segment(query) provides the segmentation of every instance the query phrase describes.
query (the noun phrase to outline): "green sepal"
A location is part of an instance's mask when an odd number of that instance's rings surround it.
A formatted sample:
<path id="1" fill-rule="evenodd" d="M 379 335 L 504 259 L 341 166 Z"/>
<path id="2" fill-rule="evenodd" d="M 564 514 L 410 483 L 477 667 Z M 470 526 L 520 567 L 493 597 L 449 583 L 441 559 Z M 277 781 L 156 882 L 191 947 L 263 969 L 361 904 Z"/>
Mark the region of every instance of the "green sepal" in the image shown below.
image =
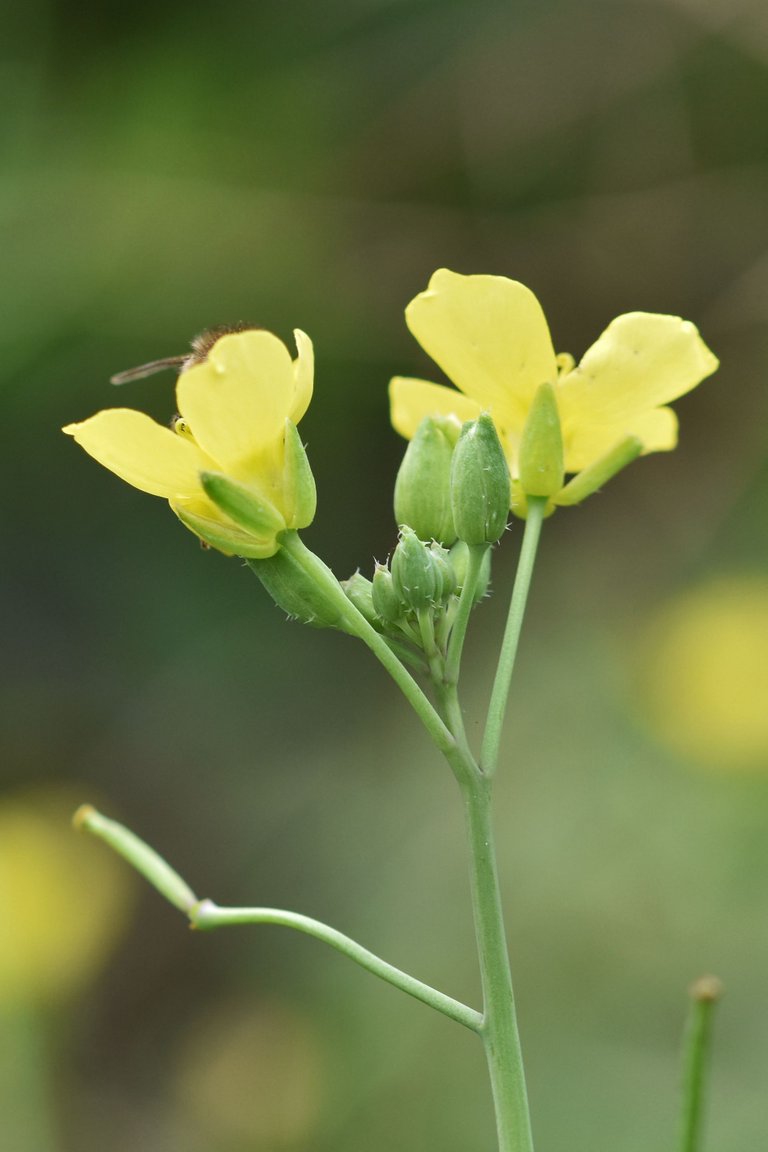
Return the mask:
<path id="1" fill-rule="evenodd" d="M 201 484 L 206 494 L 213 503 L 235 522 L 239 528 L 260 538 L 273 538 L 286 528 L 285 519 L 277 509 L 256 490 L 222 473 L 206 471 L 200 473 Z"/>
<path id="2" fill-rule="evenodd" d="M 510 506 L 510 477 L 507 462 L 495 427 L 489 413 L 483 413 L 479 418 L 464 424 L 453 455 L 451 481 L 451 497 L 454 520 L 458 538 L 469 544 L 493 543 L 500 539 L 506 527 Z"/>
<path id="3" fill-rule="evenodd" d="M 438 576 L 434 559 L 427 545 L 420 540 L 412 528 L 405 526 L 400 530 L 400 539 L 396 547 L 390 564 L 393 587 L 396 595 L 402 604 L 416 612 L 435 604 L 438 587 Z"/>
<path id="4" fill-rule="evenodd" d="M 226 555 L 236 555 L 246 559 L 260 559 L 273 556 L 279 547 L 275 535 L 265 540 L 260 540 L 239 528 L 235 524 L 229 525 L 221 521 L 199 516 L 171 503 L 171 508 L 180 521 L 206 544 Z"/>
<path id="5" fill-rule="evenodd" d="M 284 505 L 288 512 L 289 521 L 287 526 L 292 529 L 300 529 L 308 526 L 314 518 L 317 504 L 316 486 L 304 445 L 301 440 L 297 427 L 287 419 L 284 446 L 283 490 L 284 496 Z"/>
<path id="6" fill-rule="evenodd" d="M 511 510 L 514 516 L 523 520 L 527 520 L 529 513 L 528 497 L 524 491 L 519 480 L 512 480 L 511 487 Z M 551 499 L 530 496 L 531 500 L 541 500 L 546 499 L 546 503 L 544 509 L 543 518 L 546 519 L 553 515 L 556 509 L 556 503 Z"/>
<path id="7" fill-rule="evenodd" d="M 634 436 L 628 436 L 615 445 L 608 453 L 576 475 L 554 498 L 554 503 L 560 506 L 571 506 L 579 503 L 594 493 L 624 468 L 640 456 L 643 450 L 643 445 L 640 439 Z"/>
<path id="8" fill-rule="evenodd" d="M 317 628 L 344 628 L 343 605 L 345 600 L 342 589 L 333 573 L 318 557 L 314 557 L 314 565 L 317 570 L 318 579 L 314 579 L 310 574 L 287 549 L 281 548 L 272 556 L 263 560 L 248 561 L 248 565 L 254 572 L 276 605 L 293 618 Z M 338 597 L 328 587 L 329 582 L 338 590 Z"/>
<path id="9" fill-rule="evenodd" d="M 535 394 L 524 426 L 519 449 L 519 481 L 526 495 L 552 497 L 560 491 L 563 485 L 564 474 L 562 433 L 554 387 L 548 382 L 540 385 Z"/>
<path id="10" fill-rule="evenodd" d="M 341 582 L 341 586 L 350 601 L 371 625 L 379 628 L 382 622 L 374 607 L 372 582 L 363 576 L 358 570 L 351 577 Z"/>
<path id="11" fill-rule="evenodd" d="M 456 591 L 458 586 L 456 574 L 452 565 L 449 551 L 433 540 L 429 545 L 429 552 L 431 556 L 436 576 L 436 588 L 435 599 L 436 603 L 445 604 Z"/>
<path id="12" fill-rule="evenodd" d="M 406 525 L 412 528 L 420 540 L 434 539 L 448 547 L 457 539 L 451 504 L 450 484 L 452 456 L 459 432 L 456 422 L 443 417 L 426 416 L 421 422 L 407 448 L 395 482 L 394 499 L 395 518 L 398 526 Z"/>
<path id="13" fill-rule="evenodd" d="M 377 563 L 375 569 L 372 584 L 372 599 L 374 608 L 379 618 L 386 623 L 395 624 L 403 618 L 405 610 L 404 606 L 395 591 L 391 574 L 385 565 Z"/>

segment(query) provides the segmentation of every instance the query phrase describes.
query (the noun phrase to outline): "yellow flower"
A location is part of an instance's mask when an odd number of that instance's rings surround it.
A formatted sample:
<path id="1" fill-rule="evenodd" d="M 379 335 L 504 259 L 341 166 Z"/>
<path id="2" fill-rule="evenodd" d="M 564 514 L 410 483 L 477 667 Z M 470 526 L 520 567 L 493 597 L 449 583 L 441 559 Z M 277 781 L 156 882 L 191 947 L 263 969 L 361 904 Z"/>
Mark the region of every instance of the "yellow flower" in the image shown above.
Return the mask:
<path id="1" fill-rule="evenodd" d="M 215 342 L 204 361 L 190 366 L 179 375 L 176 392 L 179 417 L 172 428 L 159 425 L 143 413 L 125 408 L 105 409 L 86 421 L 63 428 L 95 459 L 137 489 L 166 498 L 176 515 L 195 533 L 221 551 L 251 558 L 266 558 L 279 550 L 278 536 L 284 529 L 305 527 L 314 516 L 314 486 L 295 427 L 308 408 L 313 388 L 313 350 L 310 338 L 297 329 L 294 334 L 299 356 L 294 360 L 280 339 L 265 330 L 254 329 L 224 335 Z"/>
<path id="2" fill-rule="evenodd" d="M 694 325 L 677 317 L 641 312 L 625 313 L 614 320 L 577 365 L 568 354 L 555 355 L 543 309 L 531 291 L 516 281 L 489 275 L 465 276 L 443 269 L 434 273 L 427 290 L 414 298 L 405 310 L 409 330 L 460 391 L 418 379 L 395 377 L 390 386 L 393 425 L 398 432 L 410 440 L 424 416 L 452 416 L 461 423 L 490 411 L 505 450 L 514 484 L 519 475 L 519 449 L 525 423 L 540 385 L 553 385 L 561 427 L 565 473 L 578 473 L 598 465 L 629 437 L 643 453 L 672 449 L 677 443 L 677 419 L 666 404 L 687 392 L 718 368 L 718 361 L 701 339 Z M 573 502 L 554 495 L 554 503 Z"/>
<path id="3" fill-rule="evenodd" d="M 702 766 L 768 772 L 768 580 L 762 574 L 743 572 L 722 575 L 687 590 L 661 608 L 653 619 L 645 621 L 638 698 L 653 733 L 674 751 Z"/>
<path id="4" fill-rule="evenodd" d="M 72 834 L 69 820 L 76 800 L 72 796 L 50 789 L 4 798 L 0 805 L 0 887 L 3 903 L 3 929 L 0 935 L 0 1014 L 11 1005 L 60 1002 L 84 987 L 95 976 L 125 926 L 132 904 L 132 879 L 117 859 Z"/>

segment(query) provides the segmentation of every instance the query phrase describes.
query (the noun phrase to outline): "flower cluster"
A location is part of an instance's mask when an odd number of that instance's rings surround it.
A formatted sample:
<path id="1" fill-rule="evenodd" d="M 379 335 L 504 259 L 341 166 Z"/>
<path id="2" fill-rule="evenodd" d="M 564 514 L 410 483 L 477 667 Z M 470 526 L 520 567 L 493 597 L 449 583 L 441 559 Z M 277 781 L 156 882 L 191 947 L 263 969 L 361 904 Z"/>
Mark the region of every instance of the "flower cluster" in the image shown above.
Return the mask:
<path id="1" fill-rule="evenodd" d="M 457 388 L 396 376 L 390 386 L 393 425 L 406 439 L 421 438 L 417 458 L 406 459 L 395 501 L 406 508 L 416 491 L 439 542 L 470 538 L 457 529 L 465 513 L 438 476 L 449 468 L 462 427 L 482 428 L 481 415 L 492 421 L 509 467 L 511 510 L 525 517 L 529 497 L 546 497 L 548 508 L 580 502 L 638 455 L 675 447 L 678 421 L 667 403 L 686 393 L 719 366 L 692 323 L 671 316 L 633 311 L 614 320 L 577 365 L 569 354 L 555 354 L 542 308 L 530 290 L 512 279 L 486 275 L 464 276 L 442 269 L 406 308 L 407 326 Z M 282 533 L 308 526 L 315 513 L 316 497 L 313 477 L 296 427 L 310 403 L 313 386 L 313 344 L 303 332 L 296 330 L 297 359 L 276 336 L 259 328 L 220 335 L 202 356 L 184 359 L 177 386 L 178 415 L 170 428 L 160 426 L 143 413 L 127 408 L 108 409 L 64 429 L 93 457 L 134 487 L 167 499 L 178 518 L 207 543 L 225 553 L 262 561 L 278 553 Z M 431 496 L 423 459 L 442 460 Z M 462 489 L 476 501 L 480 494 L 467 479 Z"/>

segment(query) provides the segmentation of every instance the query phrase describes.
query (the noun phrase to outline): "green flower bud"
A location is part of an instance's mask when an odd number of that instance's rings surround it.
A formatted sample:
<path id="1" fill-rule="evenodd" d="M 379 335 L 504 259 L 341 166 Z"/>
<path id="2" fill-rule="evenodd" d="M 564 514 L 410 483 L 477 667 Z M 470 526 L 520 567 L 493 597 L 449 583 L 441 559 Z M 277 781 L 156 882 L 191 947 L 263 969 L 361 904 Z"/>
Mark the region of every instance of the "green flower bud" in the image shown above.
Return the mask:
<path id="1" fill-rule="evenodd" d="M 435 541 L 429 544 L 429 551 L 432 557 L 435 571 L 437 584 L 435 596 L 435 602 L 445 604 L 457 589 L 457 579 L 450 560 L 450 553 Z"/>
<path id="2" fill-rule="evenodd" d="M 295 424 L 287 419 L 284 445 L 283 488 L 283 499 L 288 517 L 288 527 L 294 529 L 304 528 L 313 521 L 316 510 L 316 487 L 305 449 Z"/>
<path id="3" fill-rule="evenodd" d="M 450 495 L 451 460 L 459 429 L 456 422 L 448 418 L 427 416 L 422 420 L 407 448 L 395 484 L 394 501 L 395 517 L 398 524 L 410 526 L 421 540 L 436 539 L 440 544 L 451 545 L 456 539 Z"/>
<path id="4" fill-rule="evenodd" d="M 275 536 L 286 529 L 285 520 L 278 510 L 256 490 L 226 475 L 216 472 L 201 472 L 200 479 L 203 489 L 212 501 L 243 530 L 257 537 L 267 538 Z"/>
<path id="5" fill-rule="evenodd" d="M 380 624 L 380 620 L 375 608 L 373 600 L 373 583 L 357 571 L 349 578 L 341 583 L 342 588 L 349 599 L 367 621 L 375 626 Z"/>
<path id="6" fill-rule="evenodd" d="M 564 476 L 562 432 L 554 389 L 550 383 L 540 385 L 533 399 L 522 433 L 519 454 L 519 479 L 524 492 L 530 496 L 553 496 L 562 488 Z"/>
<path id="7" fill-rule="evenodd" d="M 342 629 L 345 625 L 343 615 L 343 593 L 332 571 L 317 557 L 312 558 L 317 572 L 317 579 L 285 548 L 281 548 L 275 555 L 263 560 L 249 560 L 248 563 L 274 602 L 291 617 L 318 628 L 333 627 Z M 329 588 L 329 582 L 339 589 L 338 599 Z"/>
<path id="8" fill-rule="evenodd" d="M 428 546 L 421 541 L 411 527 L 405 526 L 400 531 L 400 539 L 391 560 L 392 583 L 398 599 L 410 609 L 416 612 L 435 604 L 438 587 L 438 574 L 435 560 Z"/>
<path id="9" fill-rule="evenodd" d="M 484 413 L 477 419 L 464 424 L 453 455 L 451 479 L 451 496 L 454 521 L 458 537 L 469 544 L 491 543 L 497 541 L 505 531 L 510 509 L 510 476 L 504 453 L 491 417 L 488 413 Z"/>
<path id="10" fill-rule="evenodd" d="M 394 624 L 402 619 L 405 609 L 394 588 L 391 574 L 386 566 L 377 563 L 372 583 L 372 595 L 373 605 L 378 617 L 386 623 Z"/>
<path id="11" fill-rule="evenodd" d="M 449 555 L 450 561 L 456 580 L 456 590 L 460 593 L 464 585 L 468 569 L 469 557 L 468 545 L 460 539 L 451 549 Z M 473 602 L 477 603 L 487 594 L 490 583 L 492 550 L 488 548 L 484 554 L 476 587 Z"/>
<path id="12" fill-rule="evenodd" d="M 574 477 L 557 495 L 554 502 L 558 505 L 568 506 L 578 504 L 599 489 L 615 475 L 640 455 L 643 449 L 643 444 L 637 437 L 629 436 L 622 440 L 606 454 Z"/>

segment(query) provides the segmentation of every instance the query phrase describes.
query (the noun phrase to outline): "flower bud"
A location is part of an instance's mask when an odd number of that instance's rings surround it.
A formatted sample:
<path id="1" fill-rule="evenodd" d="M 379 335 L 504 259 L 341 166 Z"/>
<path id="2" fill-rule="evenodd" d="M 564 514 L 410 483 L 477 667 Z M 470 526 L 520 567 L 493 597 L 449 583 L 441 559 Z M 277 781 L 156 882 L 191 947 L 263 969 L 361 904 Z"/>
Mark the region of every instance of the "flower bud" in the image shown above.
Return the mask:
<path id="1" fill-rule="evenodd" d="M 433 563 L 436 576 L 436 583 L 435 602 L 445 604 L 457 589 L 457 579 L 450 560 L 450 552 L 434 541 L 429 544 L 429 550 Z"/>
<path id="2" fill-rule="evenodd" d="M 407 448 L 395 484 L 394 501 L 395 517 L 399 526 L 406 525 L 412 528 L 420 540 L 434 540 L 448 546 L 456 540 L 450 493 L 451 460 L 459 430 L 456 422 L 448 418 L 427 416 L 421 422 Z"/>
<path id="3" fill-rule="evenodd" d="M 401 529 L 400 538 L 391 560 L 391 570 L 393 587 L 398 599 L 410 609 L 417 612 L 434 604 L 438 588 L 438 574 L 435 560 L 428 546 L 420 541 L 411 527 L 405 526 Z"/>
<path id="4" fill-rule="evenodd" d="M 264 560 L 252 560 L 248 563 L 276 605 L 290 616 L 302 622 L 320 628 L 329 627 L 344 628 L 343 600 L 340 586 L 334 575 L 318 557 L 314 557 L 314 563 L 317 570 L 317 579 L 285 548 L 281 548 L 276 554 Z M 332 594 L 329 585 L 335 585 L 339 592 L 338 598 Z"/>
<path id="5" fill-rule="evenodd" d="M 396 623 L 403 618 L 405 609 L 394 588 L 391 574 L 386 566 L 377 563 L 372 583 L 372 599 L 374 608 L 378 617 L 386 623 Z"/>
<path id="6" fill-rule="evenodd" d="M 597 461 L 590 465 L 572 479 L 557 495 L 554 502 L 558 505 L 568 506 L 578 504 L 599 489 L 615 475 L 640 455 L 643 450 L 643 443 L 635 436 L 628 436 L 622 440 L 612 449 Z"/>
<path id="7" fill-rule="evenodd" d="M 550 383 L 541 384 L 534 396 L 522 433 L 519 452 L 519 478 L 523 491 L 530 496 L 553 496 L 562 489 L 564 475 L 562 435 L 555 391 Z"/>
<path id="8" fill-rule="evenodd" d="M 288 518 L 288 528 L 300 529 L 309 525 L 314 518 L 317 500 L 315 483 L 306 452 L 295 424 L 291 420 L 286 420 L 284 449 L 283 484 L 283 499 Z"/>
<path id="9" fill-rule="evenodd" d="M 373 600 L 373 584 L 358 571 L 340 584 L 348 598 L 368 622 L 374 625 L 381 624 L 375 608 Z"/>
<path id="10" fill-rule="evenodd" d="M 458 537 L 469 544 L 491 543 L 497 541 L 505 531 L 510 509 L 510 476 L 504 453 L 491 417 L 484 412 L 479 418 L 464 424 L 453 455 L 451 478 L 451 497 L 454 521 Z"/>

